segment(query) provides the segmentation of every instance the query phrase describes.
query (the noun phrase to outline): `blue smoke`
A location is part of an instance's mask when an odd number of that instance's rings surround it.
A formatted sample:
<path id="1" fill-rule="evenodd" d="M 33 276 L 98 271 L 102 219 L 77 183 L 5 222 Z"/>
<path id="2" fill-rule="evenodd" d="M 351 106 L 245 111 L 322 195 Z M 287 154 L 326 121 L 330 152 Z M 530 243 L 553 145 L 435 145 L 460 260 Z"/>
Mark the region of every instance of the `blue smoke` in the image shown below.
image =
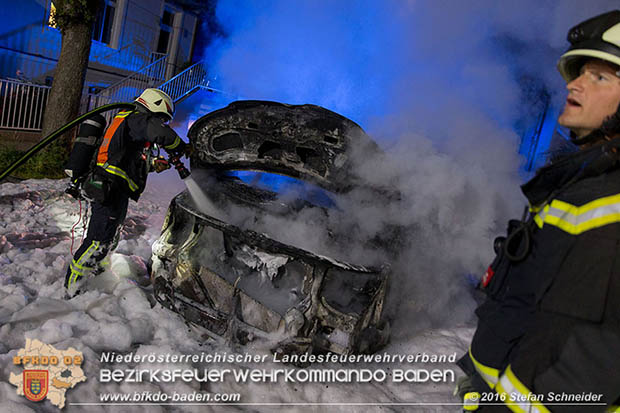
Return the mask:
<path id="1" fill-rule="evenodd" d="M 316 185 L 291 177 L 274 173 L 254 171 L 230 171 L 229 175 L 237 177 L 247 184 L 280 194 L 284 194 L 290 199 L 298 199 L 307 201 L 315 205 L 328 208 L 335 208 L 336 204 L 328 192 Z"/>
<path id="2" fill-rule="evenodd" d="M 206 53 L 214 63 L 214 68 L 224 89 L 247 98 L 273 100 L 296 104 L 312 103 L 321 105 L 356 120 L 385 114 L 390 101 L 385 89 L 406 63 L 405 54 L 385 52 L 398 49 L 405 34 L 402 24 L 393 24 L 397 11 L 382 2 L 318 2 L 306 1 L 298 2 L 281 1 L 265 3 L 244 3 L 220 2 L 217 9 L 218 19 L 230 35 L 225 41 L 216 43 Z"/>
<path id="3" fill-rule="evenodd" d="M 404 130 L 423 134 L 437 143 L 453 135 L 464 119 L 471 119 L 478 125 L 489 122 L 496 128 L 514 130 L 524 116 L 531 116 L 533 123 L 540 113 L 530 114 L 527 107 L 536 97 L 526 96 L 523 75 L 527 75 L 535 88 L 548 90 L 555 97 L 558 106 L 564 91 L 562 80 L 555 70 L 555 63 L 566 46 L 565 36 L 567 29 L 581 20 L 614 7 L 614 1 L 603 1 L 586 5 L 575 0 L 552 4 L 531 0 L 516 3 L 479 0 L 464 2 L 408 1 L 393 0 L 383 1 L 293 1 L 281 0 L 268 2 L 220 1 L 217 7 L 217 18 L 228 36 L 213 43 L 205 53 L 222 89 L 244 98 L 273 100 L 296 104 L 311 103 L 320 105 L 349 117 L 366 128 L 385 130 L 395 125 L 397 134 Z"/>
<path id="4" fill-rule="evenodd" d="M 354 190 L 350 198 L 336 200 L 346 214 L 328 214 L 341 233 L 351 228 L 357 242 L 325 250 L 323 228 L 301 218 L 284 224 L 266 225 L 262 230 L 285 242 L 332 256 L 340 248 L 350 262 L 387 259 L 378 252 L 360 245 L 380 234 L 388 234 L 390 229 L 415 225 L 415 231 L 406 231 L 403 247 L 396 259 L 390 259 L 394 295 L 387 302 L 398 307 L 400 316 L 393 330 L 405 335 L 425 323 L 468 322 L 475 303 L 463 291 L 463 274 L 481 274 L 492 259 L 492 239 L 504 230 L 506 219 L 520 215 L 523 200 L 518 191 L 520 158 L 518 151 L 520 136 L 540 119 L 540 95 L 551 96 L 551 106 L 560 107 L 566 88 L 554 65 L 567 46 L 566 31 L 588 17 L 617 7 L 617 1 L 584 2 L 580 0 L 553 2 L 526 0 L 516 2 L 489 0 L 385 0 L 367 1 L 275 0 L 267 2 L 219 1 L 216 13 L 227 35 L 211 45 L 205 53 L 221 89 L 246 99 L 265 99 L 297 104 L 312 103 L 340 113 L 359 123 L 385 150 L 387 156 L 383 160 L 356 159 L 362 179 L 377 186 L 388 184 L 401 194 L 398 200 Z"/>

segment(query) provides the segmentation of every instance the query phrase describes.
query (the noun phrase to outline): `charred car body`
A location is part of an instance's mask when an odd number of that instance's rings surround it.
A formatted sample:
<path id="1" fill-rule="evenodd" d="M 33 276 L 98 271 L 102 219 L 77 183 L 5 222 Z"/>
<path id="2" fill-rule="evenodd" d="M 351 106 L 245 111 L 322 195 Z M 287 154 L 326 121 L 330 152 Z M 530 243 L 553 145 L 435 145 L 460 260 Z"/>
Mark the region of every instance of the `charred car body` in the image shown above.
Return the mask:
<path id="1" fill-rule="evenodd" d="M 196 205 L 189 192 L 185 191 L 174 198 L 170 205 L 160 238 L 153 246 L 153 262 L 152 279 L 157 300 L 164 306 L 183 315 L 186 320 L 204 327 L 215 335 L 240 343 L 262 336 L 277 340 L 277 349 L 287 352 L 329 351 L 341 354 L 374 351 L 387 343 L 389 328 L 382 315 L 390 268 L 385 265 L 357 265 L 282 242 L 268 235 L 218 218 Z M 261 101 L 238 101 L 202 117 L 193 124 L 188 134 L 195 150 L 191 158 L 192 175 L 217 206 L 224 210 L 228 204 L 247 209 L 258 215 L 267 214 L 284 216 L 294 220 L 297 213 L 306 207 L 326 211 L 337 207 L 329 199 L 329 194 L 344 193 L 361 184 L 352 171 L 350 153 L 355 150 L 380 151 L 376 145 L 357 124 L 329 110 L 313 105 L 290 105 Z M 279 174 L 318 187 L 310 196 L 284 198 L 275 191 L 245 182 L 235 172 L 244 170 Z M 205 179 L 199 179 L 200 172 L 204 172 Z"/>

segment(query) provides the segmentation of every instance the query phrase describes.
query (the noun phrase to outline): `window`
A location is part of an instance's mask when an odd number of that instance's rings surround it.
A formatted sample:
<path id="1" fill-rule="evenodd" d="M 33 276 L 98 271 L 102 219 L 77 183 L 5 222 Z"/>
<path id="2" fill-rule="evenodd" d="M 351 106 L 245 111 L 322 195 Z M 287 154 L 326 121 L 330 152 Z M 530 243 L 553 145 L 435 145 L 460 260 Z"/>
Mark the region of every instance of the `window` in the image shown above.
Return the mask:
<path id="1" fill-rule="evenodd" d="M 165 54 L 167 53 L 172 30 L 174 17 L 174 12 L 167 8 L 165 8 L 161 20 L 160 25 L 160 29 L 156 52 Z"/>
<path id="2" fill-rule="evenodd" d="M 116 0 L 105 0 L 101 6 L 98 13 L 94 24 L 93 39 L 94 40 L 107 44 L 111 42 L 112 29 L 116 7 Z"/>
<path id="3" fill-rule="evenodd" d="M 50 6 L 48 18 L 47 25 L 52 28 L 57 28 L 57 26 L 55 22 L 54 21 L 54 16 L 56 12 L 56 8 L 53 1 L 51 3 L 50 1 Z"/>
<path id="4" fill-rule="evenodd" d="M 167 9 L 165 9 L 162 18 L 162 22 L 161 20 L 162 25 L 171 26 L 169 27 L 173 26 L 173 21 L 174 15 L 172 11 Z"/>
<path id="5" fill-rule="evenodd" d="M 156 52 L 159 53 L 163 53 L 163 54 L 167 53 L 168 46 L 170 35 L 170 31 L 167 31 L 163 29 L 160 30 L 160 31 L 158 43 Z"/>

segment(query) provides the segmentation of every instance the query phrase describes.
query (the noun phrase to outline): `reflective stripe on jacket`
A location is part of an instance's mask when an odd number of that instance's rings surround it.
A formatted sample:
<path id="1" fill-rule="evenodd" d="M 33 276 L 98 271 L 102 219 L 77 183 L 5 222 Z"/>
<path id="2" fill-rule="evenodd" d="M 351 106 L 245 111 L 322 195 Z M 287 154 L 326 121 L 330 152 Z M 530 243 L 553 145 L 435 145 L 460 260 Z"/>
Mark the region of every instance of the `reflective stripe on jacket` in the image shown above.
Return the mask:
<path id="1" fill-rule="evenodd" d="M 146 160 L 142 157 L 145 146 L 148 142 L 157 144 L 168 150 L 182 150 L 185 145 L 175 132 L 167 125 L 163 124 L 161 120 L 152 114 L 139 111 L 122 111 L 117 114 L 106 131 L 97 155 L 97 166 L 99 171 L 113 181 L 133 199 L 137 200 L 144 189 L 149 169 Z"/>
<path id="2" fill-rule="evenodd" d="M 523 233 L 515 232 L 519 225 L 509 225 L 507 238 L 513 235 L 513 243 L 500 249 L 488 272 L 492 276 L 485 289 L 488 298 L 476 311 L 479 321 L 467 358 L 478 376 L 482 378 L 488 387 L 497 393 L 518 396 L 524 403 L 506 404 L 514 412 L 544 412 L 557 410 L 553 405 L 546 406 L 544 400 L 534 400 L 526 395 L 558 393 L 577 394 L 584 392 L 600 395 L 599 403 L 561 409 L 580 412 L 603 411 L 616 405 L 620 399 L 620 324 L 620 196 L 620 172 L 618 158 L 604 145 L 578 152 L 542 169 L 523 189 L 530 202 L 532 217 Z M 512 253 L 526 247 L 530 251 L 521 261 L 512 261 L 507 257 L 506 248 Z"/>

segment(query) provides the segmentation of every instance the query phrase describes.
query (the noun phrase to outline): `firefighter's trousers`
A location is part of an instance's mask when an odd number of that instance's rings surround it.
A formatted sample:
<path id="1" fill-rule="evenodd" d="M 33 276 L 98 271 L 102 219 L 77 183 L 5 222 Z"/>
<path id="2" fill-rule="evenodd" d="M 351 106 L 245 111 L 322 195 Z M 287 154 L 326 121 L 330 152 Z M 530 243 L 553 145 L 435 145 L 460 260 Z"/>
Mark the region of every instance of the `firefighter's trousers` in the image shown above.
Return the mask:
<path id="1" fill-rule="evenodd" d="M 121 226 L 126 216 L 128 204 L 128 197 L 119 191 L 103 203 L 93 202 L 91 205 L 91 217 L 89 223 L 86 237 L 81 245 L 76 252 L 67 270 L 64 285 L 68 290 L 83 277 L 92 272 L 99 271 L 101 262 L 107 255 L 111 251 L 115 248 L 118 243 Z"/>

